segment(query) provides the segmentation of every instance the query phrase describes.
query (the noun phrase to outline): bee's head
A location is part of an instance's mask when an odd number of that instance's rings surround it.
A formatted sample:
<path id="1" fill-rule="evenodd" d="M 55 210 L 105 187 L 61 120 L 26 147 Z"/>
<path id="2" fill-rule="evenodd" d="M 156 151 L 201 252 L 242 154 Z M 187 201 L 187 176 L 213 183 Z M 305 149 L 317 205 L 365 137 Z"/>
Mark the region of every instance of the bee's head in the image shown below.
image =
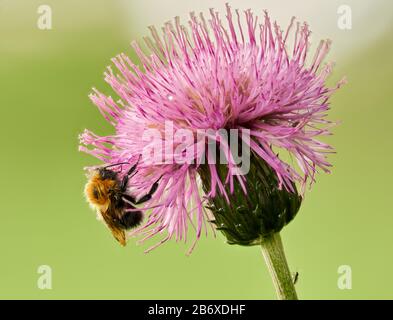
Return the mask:
<path id="1" fill-rule="evenodd" d="M 99 177 L 103 180 L 116 180 L 117 178 L 117 173 L 115 171 L 107 169 L 108 168 L 101 168 L 97 169 Z"/>

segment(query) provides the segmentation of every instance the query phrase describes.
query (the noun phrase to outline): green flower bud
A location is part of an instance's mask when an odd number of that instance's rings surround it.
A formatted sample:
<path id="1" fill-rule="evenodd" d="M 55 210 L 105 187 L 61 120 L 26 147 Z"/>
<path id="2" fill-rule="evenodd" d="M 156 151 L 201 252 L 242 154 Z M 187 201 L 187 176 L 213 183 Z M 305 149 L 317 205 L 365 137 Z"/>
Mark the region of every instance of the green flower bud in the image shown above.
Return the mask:
<path id="1" fill-rule="evenodd" d="M 247 194 L 245 194 L 239 182 L 234 178 L 234 190 L 232 194 L 227 185 L 226 189 L 229 199 L 229 204 L 222 194 L 217 193 L 215 197 L 208 199 L 208 203 L 207 208 L 211 210 L 215 219 L 212 223 L 224 234 L 229 244 L 236 244 L 245 246 L 260 245 L 264 238 L 278 232 L 294 218 L 300 207 L 302 198 L 298 193 L 295 184 L 293 184 L 294 192 L 289 192 L 285 188 L 279 189 L 277 176 L 271 167 L 261 158 L 251 153 L 250 165 L 250 169 L 246 177 L 246 182 Z M 202 181 L 203 189 L 207 195 L 210 190 L 211 177 L 208 165 L 205 164 L 200 166 L 199 171 Z M 225 181 L 228 171 L 228 166 L 224 164 L 216 164 L 216 168 L 221 181 Z"/>

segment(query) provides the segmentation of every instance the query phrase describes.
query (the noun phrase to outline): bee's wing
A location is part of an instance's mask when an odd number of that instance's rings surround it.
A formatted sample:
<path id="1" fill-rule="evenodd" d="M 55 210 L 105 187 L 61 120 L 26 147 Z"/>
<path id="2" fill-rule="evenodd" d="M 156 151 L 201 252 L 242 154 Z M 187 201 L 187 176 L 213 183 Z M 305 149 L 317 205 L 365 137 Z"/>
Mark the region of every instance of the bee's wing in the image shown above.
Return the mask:
<path id="1" fill-rule="evenodd" d="M 126 246 L 126 237 L 125 233 L 123 229 L 117 227 L 114 222 L 113 217 L 118 217 L 121 215 L 120 212 L 116 212 L 119 211 L 115 209 L 110 206 L 109 207 L 106 211 L 101 211 L 101 216 L 102 216 L 105 223 L 111 232 L 114 237 L 122 246 Z"/>

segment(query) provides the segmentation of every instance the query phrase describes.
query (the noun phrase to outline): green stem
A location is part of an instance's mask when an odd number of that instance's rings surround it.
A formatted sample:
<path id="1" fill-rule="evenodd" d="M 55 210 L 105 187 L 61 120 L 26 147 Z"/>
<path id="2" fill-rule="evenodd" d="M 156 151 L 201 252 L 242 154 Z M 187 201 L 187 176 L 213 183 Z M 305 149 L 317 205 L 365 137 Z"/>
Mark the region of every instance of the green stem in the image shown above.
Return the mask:
<path id="1" fill-rule="evenodd" d="M 273 281 L 276 290 L 277 296 L 279 300 L 298 300 L 293 281 L 291 274 L 289 270 L 284 251 L 280 235 L 279 233 L 275 233 L 268 237 L 263 238 L 261 245 L 264 258 L 267 265 Z"/>

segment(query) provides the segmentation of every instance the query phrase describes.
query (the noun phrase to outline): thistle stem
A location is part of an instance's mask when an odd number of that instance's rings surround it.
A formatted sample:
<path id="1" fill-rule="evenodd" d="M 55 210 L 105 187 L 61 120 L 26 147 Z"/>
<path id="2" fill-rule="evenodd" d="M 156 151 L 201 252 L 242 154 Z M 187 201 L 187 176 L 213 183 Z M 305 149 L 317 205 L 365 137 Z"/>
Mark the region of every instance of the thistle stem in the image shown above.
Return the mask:
<path id="1" fill-rule="evenodd" d="M 271 276 L 276 290 L 277 296 L 279 300 L 298 300 L 295 288 L 291 274 L 289 270 L 284 251 L 280 235 L 279 233 L 275 233 L 268 237 L 263 238 L 261 245 L 263 255 Z"/>

